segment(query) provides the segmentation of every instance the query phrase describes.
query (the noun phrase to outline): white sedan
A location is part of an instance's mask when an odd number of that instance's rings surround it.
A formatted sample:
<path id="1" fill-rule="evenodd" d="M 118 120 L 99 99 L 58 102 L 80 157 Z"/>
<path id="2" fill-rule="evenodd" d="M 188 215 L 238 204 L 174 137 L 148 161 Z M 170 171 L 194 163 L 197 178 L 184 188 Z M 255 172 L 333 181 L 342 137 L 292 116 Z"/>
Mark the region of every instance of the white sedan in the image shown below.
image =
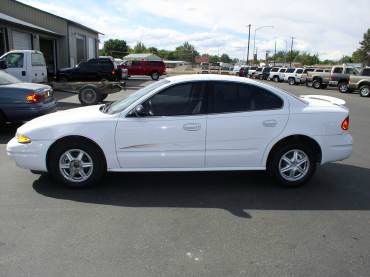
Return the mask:
<path id="1" fill-rule="evenodd" d="M 106 172 L 171 171 L 266 170 L 282 184 L 290 186 L 298 186 L 310 179 L 317 165 L 348 158 L 352 151 L 352 138 L 348 130 L 349 126 L 348 109 L 344 107 L 345 101 L 336 98 L 316 95 L 297 97 L 277 88 L 244 78 L 216 75 L 186 75 L 167 78 L 149 85 L 124 99 L 110 104 L 85 107 L 62 111 L 43 116 L 30 121 L 19 128 L 15 137 L 7 144 L 7 154 L 16 160 L 17 166 L 39 172 L 48 172 L 52 176 L 70 186 L 87 186 L 97 183 Z"/>

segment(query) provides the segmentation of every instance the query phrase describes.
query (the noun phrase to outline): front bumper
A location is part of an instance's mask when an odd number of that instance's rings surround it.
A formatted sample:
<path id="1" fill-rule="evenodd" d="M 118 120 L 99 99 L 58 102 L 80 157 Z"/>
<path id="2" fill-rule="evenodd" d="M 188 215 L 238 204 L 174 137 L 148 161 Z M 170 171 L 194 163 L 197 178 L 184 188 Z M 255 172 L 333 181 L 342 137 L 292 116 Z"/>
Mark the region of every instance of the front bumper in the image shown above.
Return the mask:
<path id="1" fill-rule="evenodd" d="M 47 172 L 46 157 L 47 151 L 52 143 L 51 141 L 33 141 L 28 144 L 23 144 L 19 143 L 15 137 L 8 142 L 6 150 L 7 150 L 7 155 L 14 159 L 16 163 L 19 167 L 32 170 Z"/>

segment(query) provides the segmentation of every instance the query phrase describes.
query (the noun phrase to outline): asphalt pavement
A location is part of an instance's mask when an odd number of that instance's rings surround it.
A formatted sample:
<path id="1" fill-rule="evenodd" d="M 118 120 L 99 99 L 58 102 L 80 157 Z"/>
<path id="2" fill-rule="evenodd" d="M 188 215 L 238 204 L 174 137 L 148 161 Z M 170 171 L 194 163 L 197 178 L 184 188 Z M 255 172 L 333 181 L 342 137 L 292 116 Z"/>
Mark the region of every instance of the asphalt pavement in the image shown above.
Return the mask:
<path id="1" fill-rule="evenodd" d="M 278 186 L 262 172 L 149 173 L 137 173 L 109 174 L 98 187 L 87 189 L 69 189 L 55 183 L 47 177 L 36 175 L 19 168 L 5 155 L 6 142 L 14 135 L 16 127 L 9 126 L 0 130 L 0 276 L 129 276 L 213 276 L 370 276 L 370 98 L 363 98 L 355 94 L 341 94 L 334 89 L 316 90 L 302 86 L 293 86 L 268 82 L 296 94 L 322 94 L 343 98 L 350 109 L 351 129 L 354 139 L 354 153 L 349 159 L 320 167 L 311 181 L 303 187 L 295 189 L 285 189 Z M 152 82 L 146 79 L 129 80 L 126 90 L 110 96 L 105 101 L 115 101 Z M 60 109 L 79 107 L 77 96 L 57 92 Z"/>

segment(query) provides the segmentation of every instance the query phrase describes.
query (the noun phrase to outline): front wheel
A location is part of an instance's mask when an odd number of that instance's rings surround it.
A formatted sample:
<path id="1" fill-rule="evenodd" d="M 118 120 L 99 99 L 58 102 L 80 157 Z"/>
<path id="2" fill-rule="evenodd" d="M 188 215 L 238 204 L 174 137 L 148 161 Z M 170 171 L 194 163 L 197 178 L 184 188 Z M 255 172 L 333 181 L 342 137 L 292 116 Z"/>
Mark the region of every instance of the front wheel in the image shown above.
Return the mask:
<path id="1" fill-rule="evenodd" d="M 274 76 L 273 79 L 274 82 L 279 82 L 279 77 L 278 76 Z"/>
<path id="2" fill-rule="evenodd" d="M 282 147 L 276 151 L 273 155 L 270 160 L 267 168 L 269 172 L 278 182 L 284 186 L 291 187 L 297 187 L 307 182 L 312 176 L 316 169 L 316 165 L 315 156 L 312 151 L 309 147 L 301 144 L 290 144 Z"/>
<path id="3" fill-rule="evenodd" d="M 85 141 L 73 140 L 67 140 L 60 143 L 52 149 L 48 159 L 49 169 L 52 177 L 70 187 L 88 187 L 97 184 L 106 171 L 105 158 L 97 148 L 96 146 Z"/>
<path id="4" fill-rule="evenodd" d="M 349 91 L 349 86 L 347 82 L 341 82 L 338 84 L 338 88 L 339 92 L 344 93 L 350 92 Z"/>
<path id="5" fill-rule="evenodd" d="M 157 72 L 153 72 L 151 75 L 152 80 L 158 80 L 160 76 L 161 75 Z"/>
<path id="6" fill-rule="evenodd" d="M 369 97 L 370 95 L 370 86 L 368 85 L 364 85 L 360 87 L 359 92 L 361 97 Z"/>

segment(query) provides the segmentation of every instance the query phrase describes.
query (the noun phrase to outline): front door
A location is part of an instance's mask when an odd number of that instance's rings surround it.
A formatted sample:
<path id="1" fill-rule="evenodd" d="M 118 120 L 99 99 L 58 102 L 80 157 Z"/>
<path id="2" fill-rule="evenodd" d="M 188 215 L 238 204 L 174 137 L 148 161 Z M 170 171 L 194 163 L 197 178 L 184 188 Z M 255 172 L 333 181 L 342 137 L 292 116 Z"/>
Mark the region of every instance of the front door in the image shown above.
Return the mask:
<path id="1" fill-rule="evenodd" d="M 159 92 L 143 103 L 144 112 L 139 115 L 132 114 L 120 119 L 119 119 L 116 131 L 116 149 L 118 158 L 121 168 L 129 170 L 168 169 L 178 170 L 191 168 L 195 169 L 204 167 L 206 126 L 206 98 L 203 91 L 203 84 L 200 82 L 196 83 L 184 83 L 174 85 Z"/>
<path id="2" fill-rule="evenodd" d="M 12 75 L 18 79 L 24 82 L 30 82 L 28 74 L 31 72 L 27 72 L 27 67 L 26 58 L 24 54 L 25 53 L 9 53 L 2 58 L 6 63 L 7 65 L 6 72 Z"/>
<path id="3" fill-rule="evenodd" d="M 258 168 L 262 167 L 262 158 L 267 145 L 277 136 L 281 133 L 285 126 L 288 119 L 289 110 L 288 105 L 284 105 L 283 99 L 271 92 L 265 89 L 255 85 L 229 82 L 212 82 L 209 90 L 212 96 L 210 98 L 210 112 L 207 119 L 206 160 L 206 167 L 213 168 Z"/>

